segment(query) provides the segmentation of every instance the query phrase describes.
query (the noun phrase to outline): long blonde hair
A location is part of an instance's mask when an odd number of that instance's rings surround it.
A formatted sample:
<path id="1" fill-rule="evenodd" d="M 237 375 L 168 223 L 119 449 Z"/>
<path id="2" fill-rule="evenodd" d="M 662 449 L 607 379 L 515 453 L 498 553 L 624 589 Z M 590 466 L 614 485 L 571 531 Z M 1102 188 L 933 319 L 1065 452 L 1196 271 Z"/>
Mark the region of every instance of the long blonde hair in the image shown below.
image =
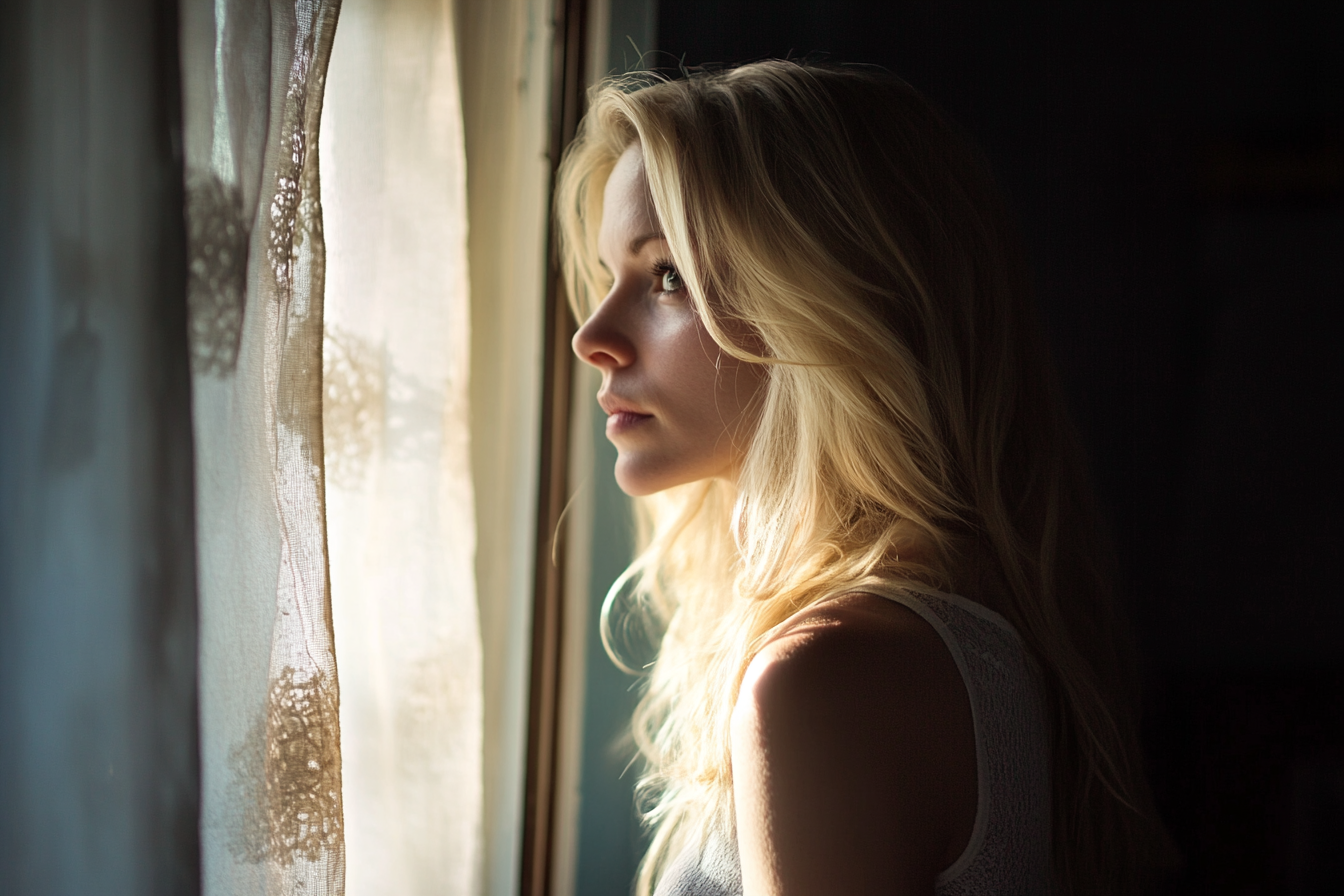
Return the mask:
<path id="1" fill-rule="evenodd" d="M 640 146 L 652 197 L 673 258 L 709 334 L 726 354 L 768 368 L 755 429 L 736 485 L 708 479 L 637 500 L 641 550 L 604 605 L 603 636 L 615 658 L 622 631 L 652 630 L 658 645 L 632 731 L 647 768 L 640 784 L 654 838 L 639 874 L 638 892 L 648 895 L 671 855 L 715 826 L 732 829 L 729 720 L 746 665 L 783 620 L 876 571 L 917 586 L 947 587 L 970 557 L 987 555 L 1007 591 L 998 608 L 1020 632 L 1039 671 L 1051 710 L 1055 877 L 1063 892 L 1130 892 L 1158 840 L 1137 750 L 1124 647 L 1086 477 L 1034 317 L 1027 280 L 997 192 L 980 158 L 916 91 L 894 76 L 874 70 L 767 61 L 671 81 L 609 82 L 593 90 L 588 113 L 561 166 L 556 204 L 571 304 L 582 321 L 611 285 L 596 256 L 604 185 L 617 159 L 632 143 Z"/>

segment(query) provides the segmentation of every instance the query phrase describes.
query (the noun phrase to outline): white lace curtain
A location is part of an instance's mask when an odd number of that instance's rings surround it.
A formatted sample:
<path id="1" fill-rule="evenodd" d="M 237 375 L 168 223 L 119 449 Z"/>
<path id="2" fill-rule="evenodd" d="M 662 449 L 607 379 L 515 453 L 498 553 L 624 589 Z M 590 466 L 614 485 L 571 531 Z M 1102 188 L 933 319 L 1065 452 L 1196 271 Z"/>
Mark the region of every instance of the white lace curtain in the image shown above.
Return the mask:
<path id="1" fill-rule="evenodd" d="M 486 560 L 504 539 L 530 532 L 532 451 L 495 445 L 491 462 L 472 461 L 471 424 L 487 439 L 535 408 L 535 387 L 524 378 L 490 416 L 469 413 L 473 313 L 469 285 L 464 113 L 453 4 L 439 0 L 183 0 L 182 48 L 201 617 L 202 863 L 206 894 L 471 894 L 512 890 L 517 816 L 507 808 L 522 773 L 522 649 L 528 616 L 514 612 L 532 576 L 525 563 L 485 564 L 496 589 L 477 598 L 477 517 L 483 517 Z M 491 300 L 491 271 L 534 252 L 536 276 L 520 307 L 540 298 L 540 214 L 534 214 L 531 246 L 485 253 L 473 301 Z M 503 22 L 505 36 L 537 24 L 535 4 L 506 3 L 466 20 L 478 32 Z M 522 323 L 503 354 L 523 377 L 535 373 L 535 327 Z M 544 158 L 524 164 L 534 193 L 521 201 L 544 210 Z M 473 477 L 484 478 L 488 497 L 513 501 L 506 513 L 479 513 Z M 501 122 L 536 110 L 515 98 L 495 110 Z M 494 151 L 508 159 L 519 142 L 496 137 Z M 491 476 L 502 468 L 515 480 L 503 494 Z"/>
<path id="2" fill-rule="evenodd" d="M 0 891 L 8 896 L 234 894 L 510 894 L 517 893 L 535 525 L 552 3 L 540 0 L 14 0 L 0 19 Z"/>
<path id="3" fill-rule="evenodd" d="M 321 380 L 325 254 L 318 154 L 323 87 L 340 4 L 315 0 L 271 4 L 228 0 L 183 3 L 182 43 L 188 242 L 188 291 L 195 423 L 200 616 L 200 704 L 202 755 L 202 855 L 205 893 L 343 893 L 345 854 L 338 683 L 327 559 Z"/>

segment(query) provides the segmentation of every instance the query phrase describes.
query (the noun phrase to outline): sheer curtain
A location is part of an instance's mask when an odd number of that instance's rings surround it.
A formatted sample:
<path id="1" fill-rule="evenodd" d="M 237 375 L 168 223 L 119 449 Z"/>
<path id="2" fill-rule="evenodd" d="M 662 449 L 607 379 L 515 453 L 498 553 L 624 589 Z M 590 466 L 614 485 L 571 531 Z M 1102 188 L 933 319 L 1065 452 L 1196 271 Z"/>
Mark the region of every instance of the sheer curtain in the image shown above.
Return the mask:
<path id="1" fill-rule="evenodd" d="M 546 132 L 552 48 L 548 0 L 117 0 L 31 0 L 7 4 L 0 31 L 0 642 L 0 892 L 20 894 L 216 894 L 513 894 L 517 889 L 536 493 L 541 303 L 545 294 Z"/>
<path id="2" fill-rule="evenodd" d="M 459 10 L 446 0 L 182 0 L 182 54 L 200 575 L 203 882 L 207 893 L 504 894 L 516 888 L 536 469 L 536 435 L 548 161 L 543 155 L 550 46 L 547 3 L 481 0 Z M 492 55 L 459 63 L 460 46 Z"/>
<path id="3" fill-rule="evenodd" d="M 348 893 L 465 896 L 479 892 L 482 854 L 482 659 L 474 570 L 475 526 L 468 432 L 469 326 L 465 159 L 451 3 L 440 0 L 344 0 L 326 88 L 321 137 L 328 271 L 325 308 L 324 419 L 333 605 L 340 668 Z"/>
<path id="4" fill-rule="evenodd" d="M 206 893 L 303 893 L 323 895 L 343 893 L 345 855 L 337 672 L 327 563 L 321 408 L 322 320 L 325 257 L 318 158 L 322 90 L 339 4 L 320 0 L 262 3 L 243 0 L 187 0 L 181 5 L 190 326 L 195 429 L 200 610 L 200 672 L 203 882 Z"/>

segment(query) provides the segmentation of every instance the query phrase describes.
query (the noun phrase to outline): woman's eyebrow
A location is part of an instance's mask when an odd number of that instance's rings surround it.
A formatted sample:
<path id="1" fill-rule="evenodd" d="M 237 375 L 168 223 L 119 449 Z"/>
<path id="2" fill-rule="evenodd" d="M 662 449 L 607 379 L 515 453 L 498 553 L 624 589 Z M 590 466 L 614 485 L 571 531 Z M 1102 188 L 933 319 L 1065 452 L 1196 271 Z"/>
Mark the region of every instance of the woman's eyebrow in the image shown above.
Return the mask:
<path id="1" fill-rule="evenodd" d="M 627 246 L 627 252 L 631 255 L 637 255 L 646 243 L 653 240 L 660 240 L 665 239 L 664 233 L 660 230 L 650 232 L 637 236 L 630 241 Z"/>
<path id="2" fill-rule="evenodd" d="M 655 240 L 666 240 L 665 234 L 661 231 L 654 231 L 634 237 L 626 246 L 626 252 L 630 255 L 638 255 L 646 243 Z M 611 273 L 610 265 L 599 255 L 597 259 L 598 264 L 608 273 Z"/>

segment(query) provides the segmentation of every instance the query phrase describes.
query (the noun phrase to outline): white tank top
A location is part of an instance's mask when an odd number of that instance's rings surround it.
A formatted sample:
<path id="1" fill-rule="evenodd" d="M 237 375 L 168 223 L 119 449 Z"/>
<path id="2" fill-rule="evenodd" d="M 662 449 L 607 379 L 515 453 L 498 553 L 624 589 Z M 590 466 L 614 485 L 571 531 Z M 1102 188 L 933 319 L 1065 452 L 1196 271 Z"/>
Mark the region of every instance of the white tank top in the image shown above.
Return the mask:
<path id="1" fill-rule="evenodd" d="M 876 578 L 864 580 L 845 590 L 876 594 L 914 610 L 936 630 L 956 662 L 970 699 L 976 743 L 978 798 L 973 830 L 963 854 L 935 879 L 937 896 L 1031 896 L 1048 892 L 1050 875 L 1049 839 L 1051 830 L 1049 747 L 1045 706 L 1042 692 L 1019 635 L 1003 617 L 972 601 L 950 594 L 913 592 Z M 654 896 L 743 896 L 741 873 L 736 843 L 730 834 L 712 835 L 703 848 L 688 848 L 666 869 Z"/>

